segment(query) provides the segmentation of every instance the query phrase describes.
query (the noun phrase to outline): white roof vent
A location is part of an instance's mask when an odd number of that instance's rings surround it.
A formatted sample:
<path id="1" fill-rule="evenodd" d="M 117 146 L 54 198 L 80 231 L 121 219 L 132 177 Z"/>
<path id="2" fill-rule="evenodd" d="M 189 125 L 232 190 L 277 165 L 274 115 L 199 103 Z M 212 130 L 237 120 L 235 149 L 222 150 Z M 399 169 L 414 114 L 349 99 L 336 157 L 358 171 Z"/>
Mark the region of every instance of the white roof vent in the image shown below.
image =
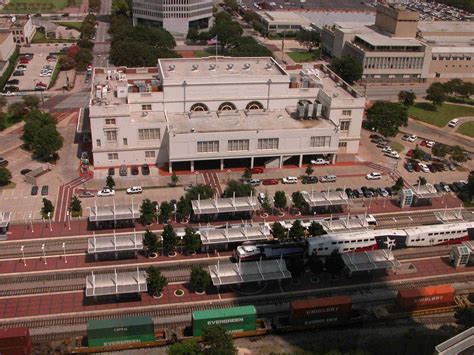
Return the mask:
<path id="1" fill-rule="evenodd" d="M 169 65 L 169 70 L 170 72 L 174 72 L 175 71 L 175 67 L 177 66 L 173 65 Z"/>
<path id="2" fill-rule="evenodd" d="M 191 132 L 195 132 L 195 128 L 191 128 Z"/>
<path id="3" fill-rule="evenodd" d="M 232 69 L 233 71 L 234 64 L 227 64 L 227 70 L 231 71 Z"/>
<path id="4" fill-rule="evenodd" d="M 197 64 L 193 64 L 192 67 L 192 71 L 198 71 L 199 65 Z"/>
<path id="5" fill-rule="evenodd" d="M 272 70 L 273 64 L 272 62 L 268 63 L 267 63 L 265 67 L 266 70 Z"/>
<path id="6" fill-rule="evenodd" d="M 142 113 L 142 117 L 147 117 L 148 115 L 148 111 L 143 111 Z"/>
<path id="7" fill-rule="evenodd" d="M 210 64 L 209 67 L 210 72 L 211 71 L 215 71 L 216 69 L 216 64 Z"/>
<path id="8" fill-rule="evenodd" d="M 251 66 L 251 64 L 249 63 L 245 63 L 243 67 L 245 71 L 246 70 L 249 70 Z"/>

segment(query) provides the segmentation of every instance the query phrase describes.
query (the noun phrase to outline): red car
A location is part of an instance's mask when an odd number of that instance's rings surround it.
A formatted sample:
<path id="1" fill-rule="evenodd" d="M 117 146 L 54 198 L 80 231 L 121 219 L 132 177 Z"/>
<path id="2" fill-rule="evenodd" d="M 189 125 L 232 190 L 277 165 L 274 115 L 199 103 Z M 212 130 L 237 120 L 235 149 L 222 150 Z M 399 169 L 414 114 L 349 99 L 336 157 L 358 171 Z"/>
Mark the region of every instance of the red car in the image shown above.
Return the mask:
<path id="1" fill-rule="evenodd" d="M 419 144 L 422 146 L 426 146 L 427 145 L 427 141 L 425 140 L 421 140 L 423 141 Z"/>
<path id="2" fill-rule="evenodd" d="M 278 180 L 276 179 L 264 179 L 262 182 L 263 185 L 274 185 L 278 184 Z"/>
<path id="3" fill-rule="evenodd" d="M 24 58 L 23 58 L 21 59 L 20 60 L 20 64 L 28 64 L 29 63 L 28 59 Z"/>
<path id="4" fill-rule="evenodd" d="M 413 155 L 413 149 L 409 149 L 411 150 L 407 151 L 406 156 L 408 157 L 412 157 Z"/>
<path id="5" fill-rule="evenodd" d="M 254 174 L 259 174 L 264 173 L 264 168 L 259 167 L 255 167 L 251 169 L 251 173 Z"/>

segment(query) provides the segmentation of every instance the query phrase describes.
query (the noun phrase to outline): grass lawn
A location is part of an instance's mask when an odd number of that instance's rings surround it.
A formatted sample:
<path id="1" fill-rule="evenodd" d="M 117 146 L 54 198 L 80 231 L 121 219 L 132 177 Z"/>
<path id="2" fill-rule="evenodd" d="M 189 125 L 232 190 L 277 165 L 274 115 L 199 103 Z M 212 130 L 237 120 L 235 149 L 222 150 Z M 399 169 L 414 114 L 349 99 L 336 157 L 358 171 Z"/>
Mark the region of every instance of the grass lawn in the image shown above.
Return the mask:
<path id="1" fill-rule="evenodd" d="M 439 127 L 444 127 L 451 119 L 461 117 L 470 116 L 474 116 L 474 107 L 470 107 L 462 106 L 451 104 L 444 103 L 438 107 L 436 111 L 432 109 L 433 105 L 430 103 L 415 103 L 415 105 L 409 107 L 408 112 L 409 116 L 424 122 L 435 125 Z"/>
<path id="2" fill-rule="evenodd" d="M 203 57 L 216 56 L 215 47 L 211 47 L 213 48 L 207 48 L 204 50 L 200 50 L 194 51 L 194 55 L 199 58 Z M 222 55 L 222 52 L 220 48 L 219 47 L 217 55 Z"/>
<path id="3" fill-rule="evenodd" d="M 315 60 L 319 58 L 319 56 L 316 52 L 312 51 L 314 52 L 286 52 L 287 55 L 293 60 L 298 63 L 311 61 Z"/>
<path id="4" fill-rule="evenodd" d="M 391 148 L 399 153 L 403 151 L 405 149 L 404 145 L 398 142 L 392 142 L 390 145 Z"/>
<path id="5" fill-rule="evenodd" d="M 10 0 L 9 4 L 5 6 L 1 12 L 4 13 L 46 13 L 49 11 L 55 11 L 60 10 L 69 6 L 77 6 L 81 0 Z"/>
<path id="6" fill-rule="evenodd" d="M 464 135 L 474 138 L 474 122 L 465 122 L 458 128 L 457 132 Z"/>
<path id="7" fill-rule="evenodd" d="M 82 23 L 83 22 L 74 22 L 70 21 L 72 22 L 54 22 L 58 25 L 66 27 L 69 27 L 77 30 L 80 31 Z"/>
<path id="8" fill-rule="evenodd" d="M 44 33 L 40 32 L 41 31 L 36 31 L 34 36 L 32 39 L 32 43 L 63 43 L 67 42 L 72 43 L 77 41 L 73 39 L 68 39 L 50 38 L 46 38 Z"/>

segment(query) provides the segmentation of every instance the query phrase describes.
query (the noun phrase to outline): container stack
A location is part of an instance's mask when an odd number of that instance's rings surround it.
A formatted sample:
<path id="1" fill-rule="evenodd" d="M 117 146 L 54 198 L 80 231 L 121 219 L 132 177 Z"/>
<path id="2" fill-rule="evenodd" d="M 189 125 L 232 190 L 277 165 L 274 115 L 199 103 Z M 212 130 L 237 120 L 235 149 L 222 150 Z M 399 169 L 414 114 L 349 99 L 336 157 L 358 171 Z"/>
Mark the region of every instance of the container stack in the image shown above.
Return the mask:
<path id="1" fill-rule="evenodd" d="M 352 311 L 352 302 L 350 297 L 346 296 L 333 296 L 335 297 L 320 298 L 316 299 L 292 301 L 290 305 L 290 310 L 289 321 L 292 326 L 307 326 L 331 323 L 335 323 L 349 319 Z"/>
<path id="2" fill-rule="evenodd" d="M 0 329 L 0 354 L 5 355 L 27 355 L 31 354 L 32 350 L 32 344 L 28 328 L 10 328 L 8 329 Z"/>
<path id="3" fill-rule="evenodd" d="M 233 333 L 249 331 L 256 331 L 257 317 L 255 306 L 241 306 L 243 307 L 238 307 L 219 309 L 214 309 L 202 311 L 197 311 L 193 312 L 192 316 L 193 336 L 202 336 L 205 328 L 212 325 L 220 325 L 228 332 Z"/>
<path id="4" fill-rule="evenodd" d="M 401 309 L 408 311 L 415 311 L 452 306 L 454 302 L 455 291 L 453 287 L 449 285 L 439 285 L 428 287 L 400 290 L 397 297 L 397 302 Z"/>

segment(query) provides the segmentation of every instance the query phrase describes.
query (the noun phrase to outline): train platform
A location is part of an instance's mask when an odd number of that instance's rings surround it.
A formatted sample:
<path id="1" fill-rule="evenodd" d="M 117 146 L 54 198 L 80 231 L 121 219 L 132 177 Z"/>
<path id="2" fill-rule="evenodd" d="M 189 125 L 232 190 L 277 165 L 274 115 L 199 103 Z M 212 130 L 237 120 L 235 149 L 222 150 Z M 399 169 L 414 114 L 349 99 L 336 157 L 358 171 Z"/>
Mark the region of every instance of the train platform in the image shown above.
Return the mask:
<path id="1" fill-rule="evenodd" d="M 77 313 L 83 315 L 90 312 L 94 313 L 113 312 L 135 308 L 143 310 L 149 307 L 176 305 L 183 306 L 187 303 L 216 303 L 221 300 L 228 300 L 245 297 L 248 303 L 252 303 L 252 298 L 273 298 L 278 303 L 278 297 L 286 293 L 319 291 L 323 292 L 340 293 L 350 285 L 370 286 L 388 290 L 403 288 L 426 286 L 428 284 L 455 282 L 461 282 L 474 276 L 474 269 L 466 268 L 458 271 L 449 265 L 447 258 L 435 258 L 406 261 L 413 265 L 415 272 L 405 274 L 373 275 L 369 277 L 350 278 L 344 277 L 334 280 L 327 278 L 315 284 L 310 273 L 304 274 L 297 283 L 290 280 L 282 282 L 280 286 L 275 282 L 256 287 L 251 290 L 245 288 L 235 289 L 228 287 L 222 288 L 218 291 L 214 288 L 205 294 L 198 294 L 191 291 L 187 283 L 172 283 L 165 287 L 161 298 L 155 298 L 146 293 L 142 293 L 141 298 L 134 300 L 124 300 L 117 303 L 115 299 L 108 302 L 99 303 L 85 298 L 85 290 L 72 292 L 56 293 L 9 297 L 0 298 L 0 319 L 6 322 L 10 319 L 25 318 L 31 319 L 37 316 L 52 317 L 67 313 L 72 314 Z M 400 285 L 401 281 L 412 281 L 407 285 Z M 176 292 L 179 288 L 182 294 Z"/>

